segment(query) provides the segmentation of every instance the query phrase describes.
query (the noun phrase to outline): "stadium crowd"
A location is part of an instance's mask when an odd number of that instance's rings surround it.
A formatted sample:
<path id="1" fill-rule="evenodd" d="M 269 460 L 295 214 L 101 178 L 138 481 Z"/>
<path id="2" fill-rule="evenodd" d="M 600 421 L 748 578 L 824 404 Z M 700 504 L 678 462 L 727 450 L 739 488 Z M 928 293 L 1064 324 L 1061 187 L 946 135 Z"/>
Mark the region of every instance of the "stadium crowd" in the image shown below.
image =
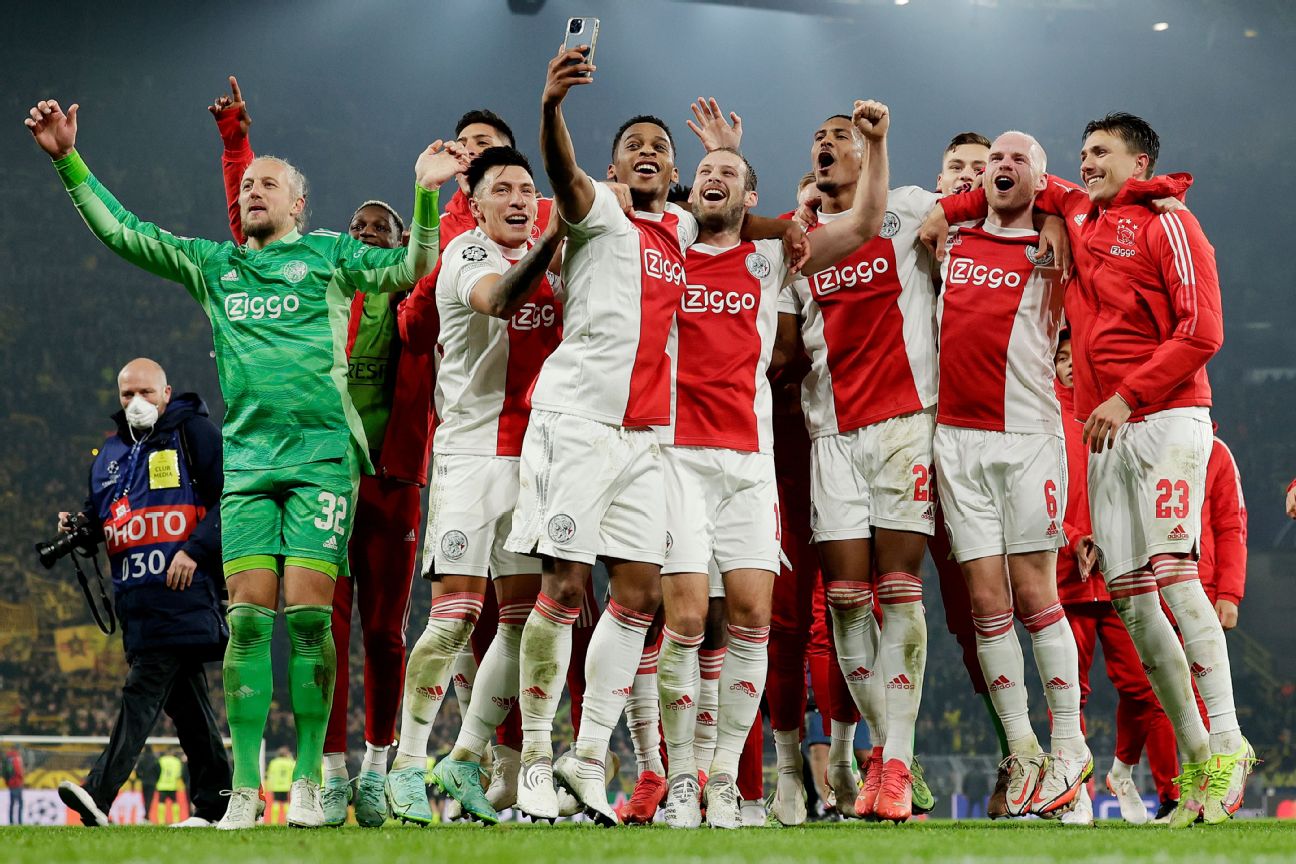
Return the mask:
<path id="1" fill-rule="evenodd" d="M 515 149 L 512 129 L 489 112 L 475 112 L 460 119 L 454 141 L 434 145 L 419 157 L 407 258 L 400 214 L 390 204 L 368 200 L 357 211 L 346 237 L 295 231 L 306 197 L 304 181 L 286 161 L 256 157 L 250 147 L 247 107 L 235 82 L 212 107 L 225 145 L 224 168 L 234 244 L 189 246 L 151 226 L 141 227 L 98 183 L 111 187 L 114 174 L 91 175 L 75 150 L 75 111 L 42 101 L 32 112 L 31 126 L 93 230 L 115 251 L 188 285 L 217 331 L 217 361 L 245 363 L 242 375 L 257 375 L 254 348 L 222 328 L 212 280 L 237 282 L 247 251 L 313 238 L 321 258 L 333 258 L 323 282 L 346 284 L 355 300 L 328 295 L 317 320 L 331 320 L 316 336 L 351 351 L 350 388 L 330 391 L 325 379 L 340 370 L 334 351 L 313 381 L 287 378 L 274 386 L 309 388 L 316 401 L 339 409 L 325 417 L 303 414 L 346 445 L 324 459 L 298 459 L 291 466 L 355 460 L 349 470 L 377 469 L 355 490 L 321 472 L 320 495 L 355 501 L 351 524 L 333 508 L 295 537 L 285 516 L 281 545 L 269 547 L 237 530 L 248 524 L 223 503 L 225 576 L 230 588 L 230 651 L 224 673 L 248 684 L 250 667 L 264 665 L 258 709 L 215 679 L 220 724 L 234 731 L 234 793 L 221 827 L 254 824 L 260 807 L 254 754 L 262 742 L 299 751 L 288 821 L 306 828 L 346 819 L 354 740 L 364 737 L 354 802 L 358 822 L 379 825 L 388 813 L 411 822 L 430 822 L 425 777 L 427 755 L 442 754 L 430 779 L 470 816 L 488 822 L 514 806 L 537 820 L 584 811 L 598 822 L 616 824 L 654 820 L 659 806 L 674 827 L 696 827 L 704 817 L 716 828 L 743 825 L 741 806 L 753 800 L 739 756 L 751 747 L 747 729 L 764 714 L 774 720 L 771 816 L 782 825 L 805 820 L 799 723 L 780 730 L 775 703 L 761 708 L 767 642 L 780 637 L 777 577 L 786 590 L 783 556 L 798 558 L 791 545 L 813 539 L 820 548 L 828 588 L 816 625 L 839 657 L 816 701 L 828 710 L 831 804 L 841 816 L 902 820 L 931 807 L 918 763 L 923 754 L 1000 753 L 997 814 L 1011 817 L 1030 813 L 1083 823 L 1096 756 L 1120 751 L 1115 705 L 1100 698 L 1088 703 L 1083 738 L 1075 641 L 1059 600 L 1055 553 L 1061 544 L 1074 545 L 1074 567 L 1105 576 L 1144 668 L 1182 670 L 1152 676 L 1185 763 L 1173 794 L 1164 788 L 1161 817 L 1181 825 L 1221 821 L 1237 810 L 1255 757 L 1238 726 L 1256 741 L 1277 741 L 1279 770 L 1289 770 L 1290 686 L 1271 697 L 1276 710 L 1257 710 L 1254 669 L 1232 667 L 1216 616 L 1201 622 L 1195 564 L 1200 523 L 1188 510 L 1201 508 L 1207 453 L 1169 479 L 1169 488 L 1187 490 L 1155 518 L 1178 523 L 1159 544 L 1126 536 L 1112 521 L 1149 516 L 1108 496 L 1109 514 L 1095 507 L 1095 541 L 1106 555 L 1060 538 L 1067 469 L 1056 457 L 1042 476 L 1048 513 L 959 473 L 996 435 L 1044 435 L 1046 449 L 1063 439 L 1060 415 L 1025 432 L 1012 428 L 1022 400 L 1058 412 L 1053 386 L 999 395 L 991 420 L 963 416 L 936 400 L 936 342 L 900 331 L 867 337 L 909 360 L 910 392 L 891 413 L 866 413 L 892 394 L 859 382 L 895 374 L 881 360 L 854 360 L 860 378 L 835 380 L 845 368 L 823 359 L 837 349 L 827 299 L 865 273 L 895 271 L 896 294 L 881 301 L 942 322 L 942 339 L 952 339 L 958 269 L 946 270 L 942 310 L 930 286 L 940 270 L 919 242 L 918 224 L 945 240 L 947 220 L 956 226 L 948 248 L 977 249 L 1002 262 L 1002 246 L 1031 242 L 1014 287 L 1025 286 L 1004 314 L 1016 315 L 1018 302 L 1039 339 L 1006 346 L 993 360 L 1015 372 L 1046 363 L 1051 380 L 1061 318 L 1060 269 L 1047 254 L 1068 265 L 1071 253 L 1083 286 L 1094 278 L 1079 249 L 1082 236 L 1058 217 L 1090 212 L 1086 191 L 1049 180 L 1042 148 L 1023 133 L 957 139 L 942 154 L 946 196 L 907 187 L 887 191 L 886 106 L 867 101 L 815 132 L 813 191 L 787 219 L 759 219 L 755 171 L 739 151 L 742 122 L 699 100 L 689 124 L 708 150 L 693 185 L 692 213 L 665 202 L 675 144 L 664 122 L 636 116 L 617 132 L 607 185 L 577 169 L 560 108 L 567 89 L 591 82 L 580 55 L 560 55 L 549 67 L 540 145 L 554 199 L 538 199 L 529 163 Z M 398 683 L 364 674 L 365 653 L 359 632 L 332 657 L 329 615 L 319 612 L 338 602 L 333 579 L 351 579 L 363 599 L 367 579 L 390 578 L 356 563 L 381 541 L 372 526 L 362 535 L 365 507 L 417 515 L 422 502 L 392 481 L 401 365 L 417 355 L 420 327 L 439 324 L 432 504 L 419 571 L 435 576 L 429 606 L 426 583 L 415 579 L 408 673 L 397 712 L 402 652 L 380 671 Z M 1204 349 L 1171 365 L 1179 377 L 1114 387 L 1083 428 L 1093 458 L 1153 427 L 1158 411 L 1195 410 L 1211 405 L 1204 363 L 1219 349 L 1219 285 L 1213 280 L 1215 256 L 1181 199 L 1187 184 L 1159 186 L 1128 205 L 1168 228 L 1158 310 L 1183 331 L 1185 345 L 1195 337 L 1200 287 Z M 66 455 L 38 445 L 53 438 L 56 419 L 83 415 L 85 404 L 61 404 L 53 370 L 36 391 L 49 397 L 32 415 L 7 407 L 25 442 L 5 457 L 0 476 L 23 491 L 25 516 L 10 527 L 15 538 L 48 534 L 49 522 L 41 516 L 83 496 L 69 475 Z M 804 347 L 810 356 L 804 419 L 814 437 L 814 506 L 796 509 L 783 494 L 782 523 L 769 455 L 769 391 L 763 381 L 772 356 Z M 29 663 L 0 663 L 3 688 L 20 696 L 9 709 L 22 730 L 99 735 L 111 723 L 82 677 L 60 672 L 57 656 L 38 676 Z M 944 631 L 926 539 L 939 517 L 929 474 L 934 433 L 936 470 L 954 555 L 974 595 L 951 614 L 968 616 L 976 637 L 960 651 Z M 1086 129 L 1086 152 L 1101 157 L 1133 155 L 1133 166 L 1103 199 L 1110 203 L 1126 181 L 1154 186 L 1155 133 L 1131 116 L 1111 115 Z M 140 327 L 155 327 L 175 378 L 211 381 L 211 368 L 192 346 L 208 344 L 196 315 L 176 315 L 174 306 L 139 304 Z M 654 467 L 632 481 L 609 480 L 604 512 L 577 508 L 589 461 L 560 462 L 593 436 L 625 450 L 631 463 Z M 269 670 L 306 662 L 329 682 L 343 656 L 349 658 L 350 679 L 338 679 L 345 699 L 332 698 L 331 742 L 297 684 L 289 699 L 275 698 Z M 902 474 L 920 477 L 911 501 L 889 500 L 886 471 L 869 461 L 883 445 L 867 432 L 896 419 L 900 436 L 922 443 Z M 736 397 L 707 389 L 702 340 L 756 345 L 729 385 L 755 370 L 755 390 Z M 689 341 L 681 322 L 674 365 L 664 359 L 670 323 L 682 294 L 684 311 L 751 312 L 734 329 Z M 40 626 L 84 621 L 24 563 L 14 560 L 5 577 L 20 579 Z M 711 484 L 741 480 L 756 489 L 692 517 L 712 530 L 673 520 L 694 491 L 707 500 Z M 472 512 L 460 491 L 480 486 L 510 499 L 467 537 L 446 515 Z M 1030 634 L 1046 701 L 1029 708 L 1013 624 L 1014 609 Z M 669 295 L 630 312 L 598 304 L 590 280 L 606 280 L 639 306 L 639 281 Z M 693 297 L 683 275 L 756 282 L 750 307 L 720 292 Z M 635 769 L 634 793 L 622 810 L 608 804 L 609 747 Z M 1184 647 L 1150 631 L 1170 621 L 1140 598 L 1163 596 L 1180 622 L 1196 621 Z M 566 672 L 572 631 L 594 616 L 588 664 L 574 681 Z M 366 389 L 354 361 L 370 349 L 392 362 L 380 394 Z M 282 466 L 259 464 L 242 439 L 231 466 L 231 434 L 227 419 L 226 472 L 250 477 Z M 732 462 L 670 468 L 674 448 L 713 448 Z M 362 608 L 355 627 L 405 626 L 405 602 L 372 612 Z M 436 248 L 438 188 L 459 188 L 439 218 L 441 265 L 417 260 L 420 248 Z M 873 483 L 875 500 L 845 498 L 828 480 L 843 471 L 866 489 Z M 611 569 L 611 598 L 591 597 L 591 568 L 598 555 Z M 106 380 L 105 415 L 110 414 L 112 370 L 87 352 L 80 371 Z M 959 511 L 976 494 L 988 495 L 998 512 L 988 523 Z M 639 328 L 647 358 L 614 349 L 622 327 Z M 401 534 L 398 570 L 414 576 L 416 531 Z M 94 259 L 63 260 L 60 285 L 84 281 Z M 715 604 L 727 608 L 728 655 L 712 645 Z M 476 673 L 475 698 L 461 712 L 441 705 Z M 222 375 L 227 409 L 248 424 L 249 395 L 231 399 L 229 372 Z M 851 768 L 856 722 L 869 726 L 873 747 Z M 635 511 L 634 499 L 664 488 L 670 507 Z M 751 420 L 750 429 L 708 414 L 708 399 Z M 567 727 L 568 702 L 554 698 L 565 679 L 583 701 Z M 1265 464 L 1268 484 L 1278 452 L 1259 456 L 1233 441 L 1245 469 L 1249 459 Z M 495 641 L 468 647 L 472 630 L 494 615 Z M 286 631 L 271 638 L 283 566 Z M 1078 359 L 1094 348 L 1097 337 L 1073 321 Z M 1280 407 L 1270 388 L 1255 406 L 1256 424 Z M 731 273 L 719 270 L 726 250 L 740 246 L 746 261 Z M 671 426 L 674 446 L 662 447 L 640 427 Z M 495 771 L 487 785 L 478 782 L 485 748 L 493 744 Z M 158 192 L 178 207 L 179 181 L 160 178 Z M 365 317 L 390 317 L 383 339 L 364 329 Z M 97 288 L 125 294 L 135 287 L 119 274 Z M 1199 438 L 1203 421 L 1174 425 L 1170 434 Z M 769 500 L 774 521 L 764 535 L 752 529 Z M 745 507 L 736 525 L 720 524 L 725 505 Z M 768 692 L 785 703 L 791 693 L 786 675 Z M 820 445 L 862 431 L 841 453 Z M 1231 426 L 1246 441 L 1245 409 L 1234 413 Z M 571 752 L 553 760 L 552 741 L 574 742 Z M 494 351 L 496 367 L 462 362 Z M 581 339 L 612 338 L 601 350 L 580 347 Z M 351 575 L 340 573 L 352 529 Z M 612 736 L 624 707 L 629 737 Z M 426 460 L 430 423 L 415 437 Z M 399 308 L 382 291 L 411 292 Z M 284 269 L 288 285 L 315 275 Z M 557 564 L 542 575 L 532 552 Z M 633 242 L 629 266 L 614 243 Z M 887 691 L 870 686 L 877 662 Z M 1046 748 L 1033 729 L 1050 729 L 1054 740 Z M 973 685 L 985 691 L 983 705 L 965 695 Z M 1032 205 L 1056 218 L 1036 225 Z M 639 270 L 639 243 L 654 253 Z M 1233 689 L 1248 693 L 1238 711 L 1233 708 Z M 1030 516 L 1040 527 L 1027 530 L 1013 520 Z M 993 220 L 1014 214 L 1019 224 L 1006 228 Z M 963 444 L 948 429 L 977 432 Z M 529 386 L 508 383 L 507 375 L 524 374 Z M 893 259 L 870 257 L 885 243 Z M 1246 388 L 1234 390 L 1228 401 L 1246 400 Z M 488 483 L 476 471 L 504 471 Z M 653 621 L 664 593 L 665 621 Z M 1110 162 L 1090 182 L 1101 186 Z"/>

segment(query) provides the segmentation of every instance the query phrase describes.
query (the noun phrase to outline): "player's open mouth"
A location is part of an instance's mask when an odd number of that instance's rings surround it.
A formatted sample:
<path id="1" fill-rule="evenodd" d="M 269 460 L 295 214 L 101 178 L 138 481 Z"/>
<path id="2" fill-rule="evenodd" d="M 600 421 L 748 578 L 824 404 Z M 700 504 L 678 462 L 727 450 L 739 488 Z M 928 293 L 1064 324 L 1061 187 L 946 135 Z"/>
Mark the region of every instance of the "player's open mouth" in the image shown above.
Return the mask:
<path id="1" fill-rule="evenodd" d="M 526 224 L 527 218 L 525 214 L 514 214 L 505 217 L 505 222 L 510 225 L 515 226 L 522 226 Z"/>
<path id="2" fill-rule="evenodd" d="M 1097 174 L 1092 174 L 1084 179 L 1086 187 L 1092 187 L 1097 185 L 1103 179 L 1103 175 Z"/>
<path id="3" fill-rule="evenodd" d="M 1000 191 L 1009 191 L 1016 185 L 1015 180 L 1010 176 L 1001 174 L 994 178 L 993 183 L 996 189 Z"/>
<path id="4" fill-rule="evenodd" d="M 821 150 L 817 157 L 817 165 L 820 170 L 824 170 L 832 166 L 836 160 L 834 155 L 831 151 L 825 150 Z"/>
<path id="5" fill-rule="evenodd" d="M 727 194 L 723 187 L 715 186 L 711 186 L 704 189 L 701 193 L 703 200 L 714 202 L 724 201 L 727 197 Z"/>
<path id="6" fill-rule="evenodd" d="M 634 171 L 641 176 L 650 177 L 655 176 L 660 173 L 660 168 L 655 162 L 639 162 L 634 167 Z"/>
<path id="7" fill-rule="evenodd" d="M 262 213 L 267 212 L 266 206 L 253 204 L 254 205 L 249 205 L 248 210 L 249 214 L 254 213 Z"/>

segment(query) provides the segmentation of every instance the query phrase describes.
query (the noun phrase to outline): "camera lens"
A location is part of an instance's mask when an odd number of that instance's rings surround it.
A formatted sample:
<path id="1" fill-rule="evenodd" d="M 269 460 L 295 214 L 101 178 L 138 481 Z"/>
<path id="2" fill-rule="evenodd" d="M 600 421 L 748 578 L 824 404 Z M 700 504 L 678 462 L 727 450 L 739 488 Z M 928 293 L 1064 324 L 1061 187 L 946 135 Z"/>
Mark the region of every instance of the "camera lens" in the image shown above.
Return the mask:
<path id="1" fill-rule="evenodd" d="M 569 21 L 569 32 L 573 34 L 580 33 L 583 28 L 583 21 L 580 19 L 573 19 Z"/>

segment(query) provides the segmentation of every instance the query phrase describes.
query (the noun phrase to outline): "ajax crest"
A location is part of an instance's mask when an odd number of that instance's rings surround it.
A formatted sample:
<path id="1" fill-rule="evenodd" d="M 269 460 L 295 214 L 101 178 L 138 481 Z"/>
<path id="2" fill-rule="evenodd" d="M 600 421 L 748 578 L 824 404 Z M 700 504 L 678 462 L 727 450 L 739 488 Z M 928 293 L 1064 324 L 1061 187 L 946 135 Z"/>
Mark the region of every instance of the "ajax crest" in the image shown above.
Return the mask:
<path id="1" fill-rule="evenodd" d="M 768 276 L 772 269 L 769 261 L 762 253 L 754 252 L 746 256 L 745 263 L 748 272 L 754 277 L 758 279 L 762 279 Z"/>
<path id="2" fill-rule="evenodd" d="M 898 215 L 894 211 L 887 210 L 885 213 L 880 234 L 881 237 L 889 239 L 895 237 L 899 232 L 901 225 Z"/>
<path id="3" fill-rule="evenodd" d="M 1051 251 L 1041 254 L 1036 244 L 1029 244 L 1025 250 L 1025 254 L 1028 261 L 1033 265 L 1045 267 L 1051 266 L 1054 262 L 1054 257 Z"/>
<path id="4" fill-rule="evenodd" d="M 458 560 L 466 552 L 468 545 L 468 540 L 463 532 L 456 530 L 447 531 L 442 537 L 441 544 L 442 555 L 451 560 Z"/>

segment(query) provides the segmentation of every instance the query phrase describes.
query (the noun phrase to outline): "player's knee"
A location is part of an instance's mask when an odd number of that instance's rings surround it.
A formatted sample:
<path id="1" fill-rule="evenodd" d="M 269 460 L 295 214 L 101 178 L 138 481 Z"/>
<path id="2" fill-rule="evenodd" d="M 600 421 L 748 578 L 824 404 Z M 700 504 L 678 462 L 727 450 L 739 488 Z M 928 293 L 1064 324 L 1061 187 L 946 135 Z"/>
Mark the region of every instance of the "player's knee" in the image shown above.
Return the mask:
<path id="1" fill-rule="evenodd" d="M 322 645 L 331 633 L 332 608 L 320 605 L 298 605 L 286 607 L 285 616 L 290 641 L 294 649 L 312 648 Z"/>

